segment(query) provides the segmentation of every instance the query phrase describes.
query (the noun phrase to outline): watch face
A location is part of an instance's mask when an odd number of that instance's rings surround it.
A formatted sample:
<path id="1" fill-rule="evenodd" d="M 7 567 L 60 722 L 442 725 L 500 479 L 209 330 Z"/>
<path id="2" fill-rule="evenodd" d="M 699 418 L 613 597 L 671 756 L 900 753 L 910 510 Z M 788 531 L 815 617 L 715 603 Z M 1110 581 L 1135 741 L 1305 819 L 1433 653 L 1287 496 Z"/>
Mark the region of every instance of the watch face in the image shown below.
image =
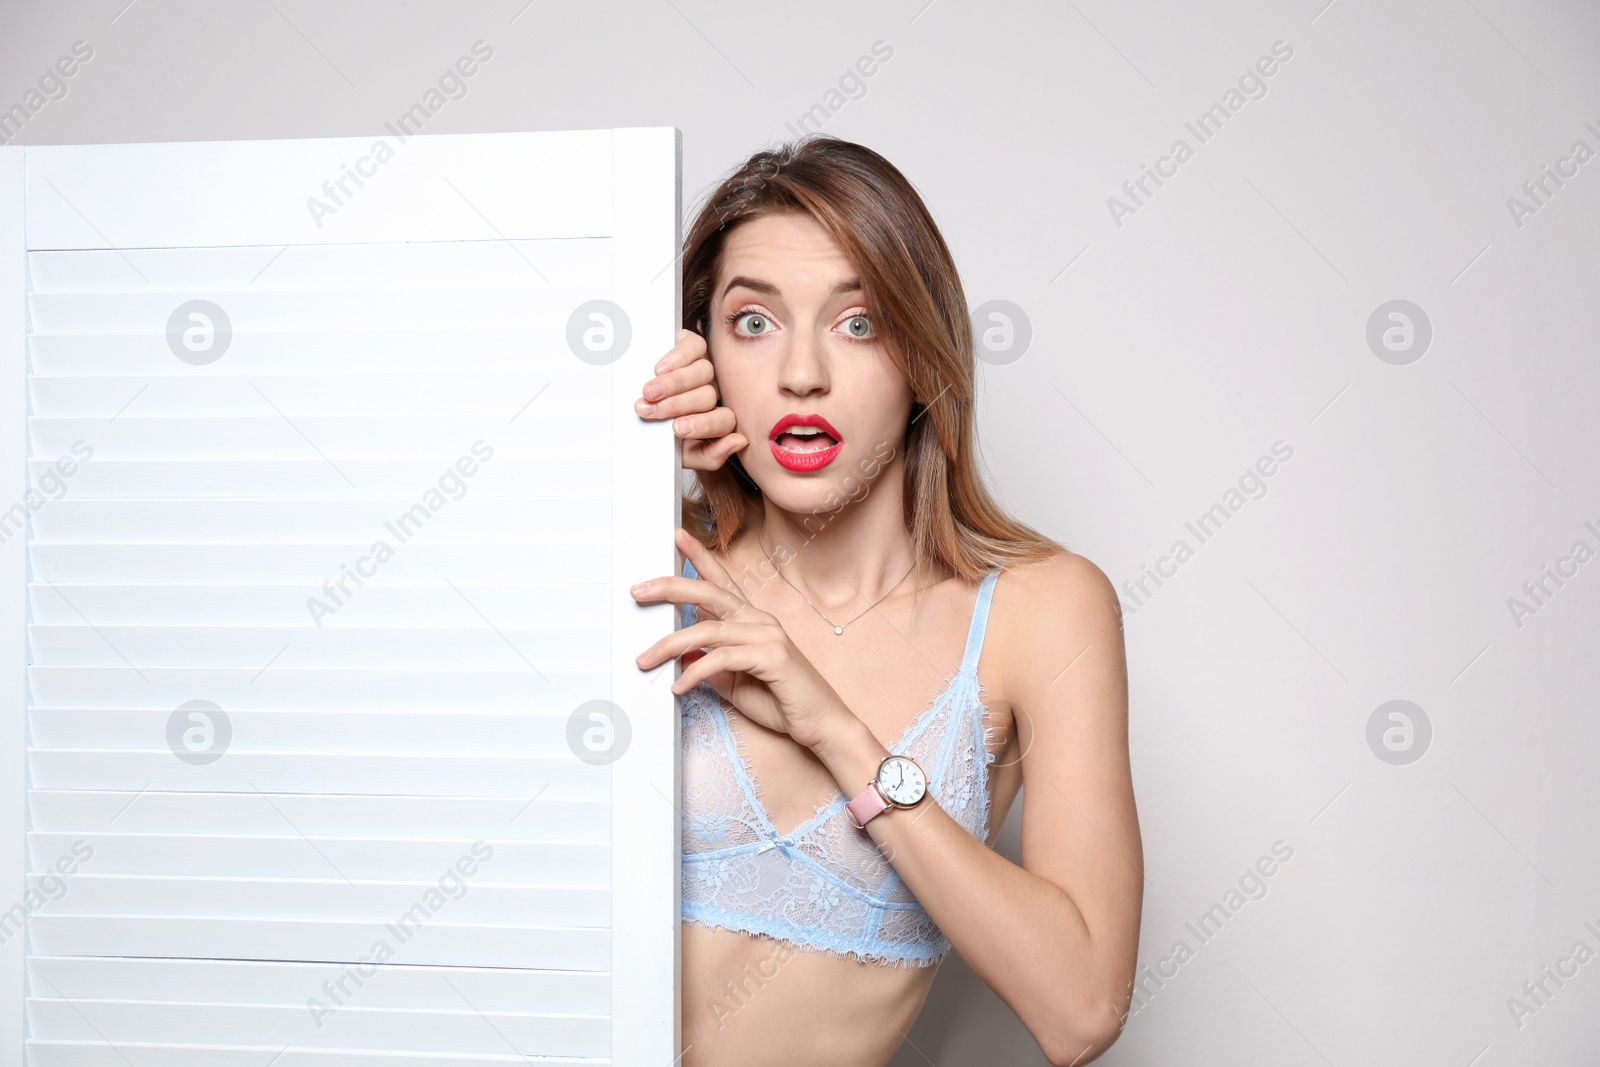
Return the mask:
<path id="1" fill-rule="evenodd" d="M 927 784 L 925 776 L 920 767 L 911 759 L 901 756 L 891 756 L 881 764 L 876 781 L 880 790 L 889 802 L 898 806 L 912 806 L 925 796 Z"/>

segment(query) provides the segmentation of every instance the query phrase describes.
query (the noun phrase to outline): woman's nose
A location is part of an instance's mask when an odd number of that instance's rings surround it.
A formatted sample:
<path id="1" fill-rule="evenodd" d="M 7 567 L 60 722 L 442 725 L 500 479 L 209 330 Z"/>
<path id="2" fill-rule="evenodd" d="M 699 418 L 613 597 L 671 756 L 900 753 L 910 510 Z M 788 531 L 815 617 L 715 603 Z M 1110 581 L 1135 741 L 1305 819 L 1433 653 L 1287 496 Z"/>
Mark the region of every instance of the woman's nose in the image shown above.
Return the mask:
<path id="1" fill-rule="evenodd" d="M 813 335 L 804 331 L 796 331 L 794 340 L 785 354 L 781 365 L 780 386 L 788 392 L 803 395 L 826 389 L 828 382 L 827 358 L 823 343 Z"/>

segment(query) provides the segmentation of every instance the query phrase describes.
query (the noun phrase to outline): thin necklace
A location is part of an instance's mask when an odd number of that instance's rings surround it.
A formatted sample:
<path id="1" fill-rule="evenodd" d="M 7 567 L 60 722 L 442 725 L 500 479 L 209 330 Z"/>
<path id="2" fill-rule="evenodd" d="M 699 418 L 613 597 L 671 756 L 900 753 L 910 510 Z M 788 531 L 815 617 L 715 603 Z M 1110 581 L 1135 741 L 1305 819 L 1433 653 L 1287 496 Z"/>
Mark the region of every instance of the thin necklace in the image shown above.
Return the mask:
<path id="1" fill-rule="evenodd" d="M 823 620 L 830 625 L 836 635 L 842 635 L 846 627 L 872 610 L 898 588 L 916 567 L 915 560 L 904 576 L 881 597 L 856 617 L 843 624 L 836 624 L 830 619 L 797 587 L 784 576 L 780 568 L 767 552 L 762 539 L 762 533 L 764 529 L 764 511 L 758 523 L 758 545 L 766 558 L 783 580 L 803 598 Z"/>

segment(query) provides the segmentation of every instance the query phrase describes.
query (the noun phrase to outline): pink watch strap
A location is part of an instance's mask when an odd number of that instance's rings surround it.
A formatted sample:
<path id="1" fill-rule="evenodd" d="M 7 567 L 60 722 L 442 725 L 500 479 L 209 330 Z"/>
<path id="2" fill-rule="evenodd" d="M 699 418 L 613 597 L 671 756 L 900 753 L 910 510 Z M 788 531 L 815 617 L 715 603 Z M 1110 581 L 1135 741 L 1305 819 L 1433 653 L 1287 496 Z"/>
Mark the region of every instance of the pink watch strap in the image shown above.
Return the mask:
<path id="1" fill-rule="evenodd" d="M 857 829 L 864 829 L 866 823 L 886 809 L 891 806 L 878 789 L 875 778 L 855 797 L 846 806 L 846 810 Z"/>

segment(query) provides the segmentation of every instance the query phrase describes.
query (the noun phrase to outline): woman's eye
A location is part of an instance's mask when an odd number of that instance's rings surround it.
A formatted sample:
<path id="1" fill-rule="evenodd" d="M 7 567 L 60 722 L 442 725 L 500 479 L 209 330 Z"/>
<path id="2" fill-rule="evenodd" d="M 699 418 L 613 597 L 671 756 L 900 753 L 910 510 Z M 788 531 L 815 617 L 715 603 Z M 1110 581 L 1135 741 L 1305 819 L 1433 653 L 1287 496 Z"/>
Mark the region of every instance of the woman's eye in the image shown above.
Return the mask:
<path id="1" fill-rule="evenodd" d="M 845 329 L 854 337 L 863 339 L 870 334 L 870 322 L 865 315 L 855 315 L 845 321 Z"/>
<path id="2" fill-rule="evenodd" d="M 728 317 L 729 324 L 738 332 L 738 323 L 747 320 L 747 330 L 750 335 L 758 335 L 770 331 L 770 321 L 762 314 L 758 312 L 738 312 Z"/>

